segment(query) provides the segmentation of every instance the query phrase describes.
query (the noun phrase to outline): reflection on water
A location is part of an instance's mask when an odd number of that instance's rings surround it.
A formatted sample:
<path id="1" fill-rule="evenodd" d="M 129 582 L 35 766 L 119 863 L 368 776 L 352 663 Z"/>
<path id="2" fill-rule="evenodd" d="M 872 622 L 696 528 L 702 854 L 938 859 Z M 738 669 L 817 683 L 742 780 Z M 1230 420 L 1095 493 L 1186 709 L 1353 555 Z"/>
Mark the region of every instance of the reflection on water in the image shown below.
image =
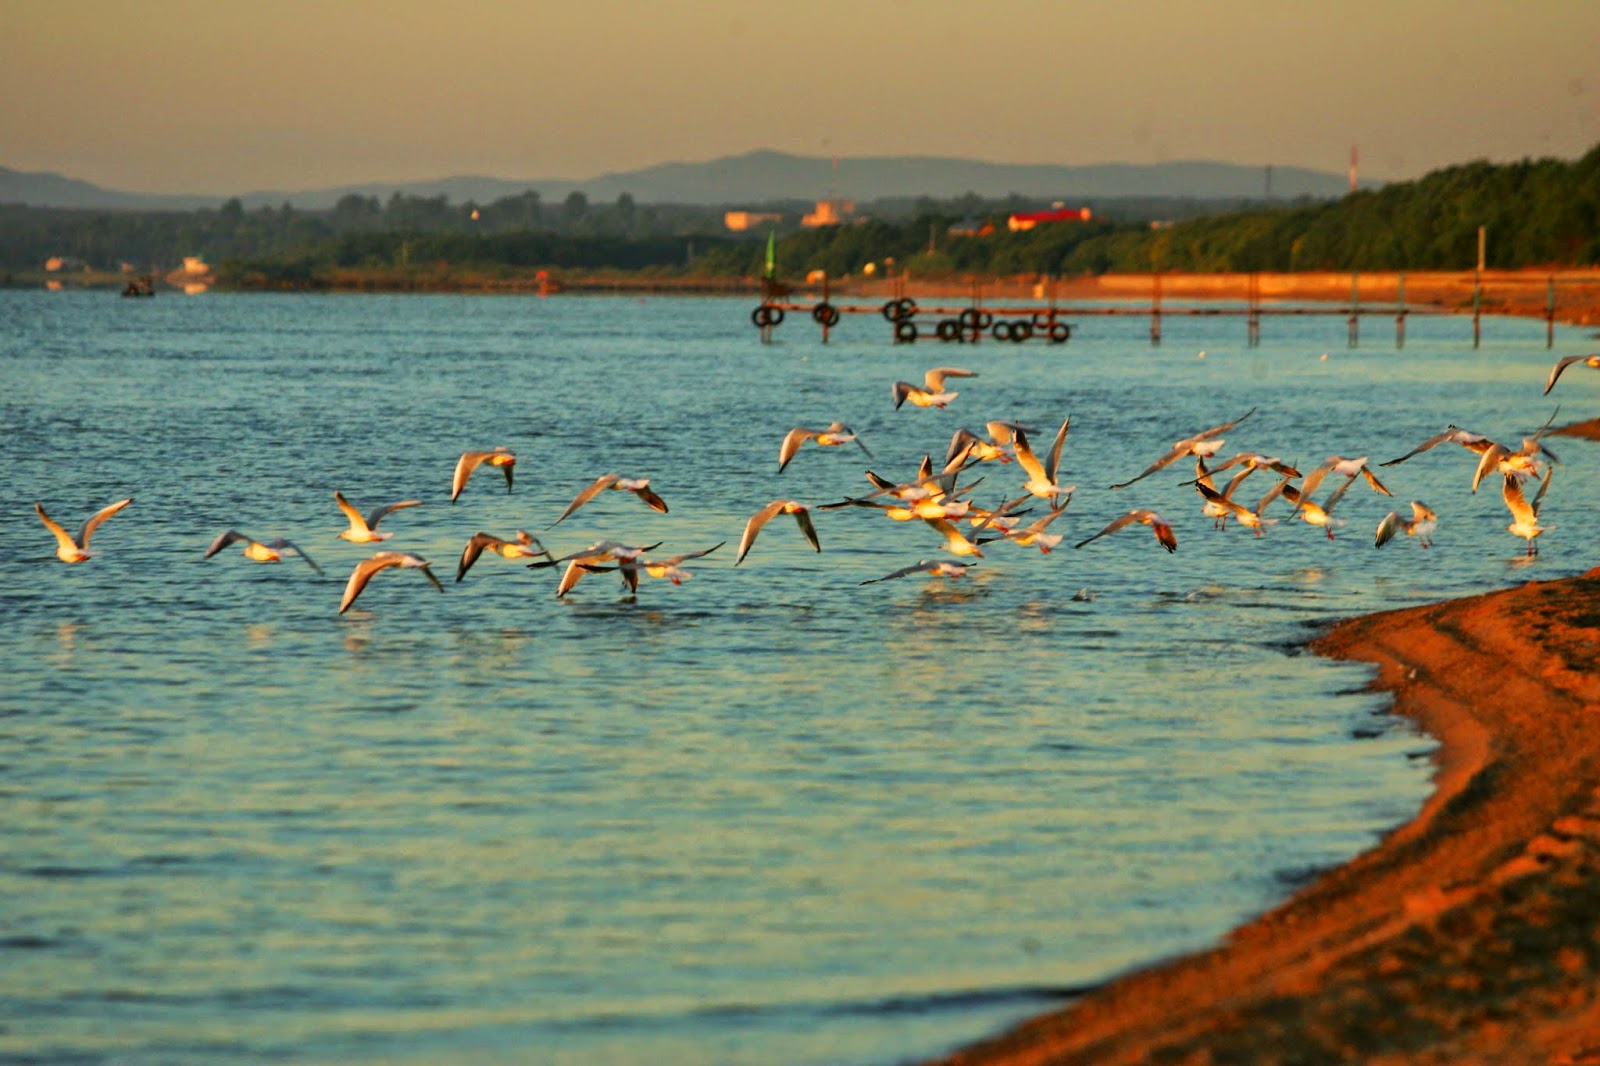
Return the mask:
<path id="1" fill-rule="evenodd" d="M 231 296 L 132 302 L 94 293 L 0 292 L 0 452 L 19 495 L 83 514 L 126 494 L 138 505 L 96 534 L 97 559 L 68 568 L 25 503 L 0 512 L 0 648 L 8 689 L 0 698 L 0 881 L 9 919 L 0 968 L 0 1057 L 174 1061 L 889 1062 L 960 1043 L 1141 961 L 1200 946 L 1282 896 L 1290 873 L 1338 863 L 1414 812 L 1428 784 L 1423 741 L 1361 691 L 1369 671 L 1293 653 L 1327 619 L 1586 569 L 1581 530 L 1597 506 L 1589 445 L 1572 444 L 1539 557 L 1523 558 L 1495 494 L 1469 494 L 1470 469 L 1443 461 L 1392 468 L 1396 498 L 1428 498 L 1442 516 L 1436 549 L 1374 551 L 1368 535 L 1391 501 L 1352 492 L 1347 535 L 1281 522 L 1262 537 L 1210 529 L 1181 473 L 1111 495 L 1103 489 L 1195 430 L 1258 405 L 1227 447 L 1291 456 L 1400 454 L 1453 421 L 1509 440 L 1544 421 L 1542 328 L 1491 321 L 1476 352 L 1451 320 L 1416 322 L 1404 353 L 1363 348 L 1322 363 L 1326 322 L 1283 322 L 1258 350 L 1204 318 L 1169 326 L 1170 355 L 1108 322 L 1076 331 L 1069 349 L 980 345 L 955 356 L 889 343 L 883 329 L 851 321 L 825 349 L 803 325 L 759 346 L 741 301 Z M 994 543 L 967 578 L 860 583 L 939 553 L 931 531 L 855 509 L 816 513 L 821 555 L 795 536 L 765 536 L 737 570 L 723 552 L 694 562 L 692 582 L 645 581 L 635 598 L 598 573 L 558 601 L 555 571 L 485 563 L 445 591 L 376 581 L 344 617 L 336 609 L 349 570 L 373 549 L 340 542 L 334 488 L 366 500 L 421 498 L 389 544 L 448 566 L 474 531 L 547 527 L 579 488 L 610 469 L 650 476 L 673 510 L 661 516 L 610 492 L 541 537 L 559 555 L 606 537 L 685 552 L 737 537 L 749 515 L 777 495 L 820 504 L 863 489 L 860 455 L 807 448 L 775 476 L 777 445 L 791 426 L 846 421 L 870 443 L 875 471 L 904 477 L 958 427 L 1001 417 L 1047 426 L 1074 415 L 1062 467 L 1081 489 L 1056 527 L 1079 539 L 1135 505 L 1173 516 L 1183 546 L 1170 557 L 1144 535 L 1049 553 Z M 274 530 L 305 546 L 328 573 L 201 562 L 210 539 L 231 527 Z M 953 360 L 978 371 L 951 410 L 893 410 L 886 383 Z M 520 453 L 515 491 L 447 495 L 459 453 L 501 443 Z M 997 495 L 1015 474 L 1009 466 L 984 472 Z M 65 445 L 94 463 L 60 463 Z"/>

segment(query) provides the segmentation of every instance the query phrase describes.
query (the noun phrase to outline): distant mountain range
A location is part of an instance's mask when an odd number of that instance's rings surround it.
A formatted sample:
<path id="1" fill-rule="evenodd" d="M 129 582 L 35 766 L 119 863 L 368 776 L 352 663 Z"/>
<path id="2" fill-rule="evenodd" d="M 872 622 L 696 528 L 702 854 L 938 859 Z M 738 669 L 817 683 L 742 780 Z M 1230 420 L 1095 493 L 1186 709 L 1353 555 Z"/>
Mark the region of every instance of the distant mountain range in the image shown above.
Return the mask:
<path id="1" fill-rule="evenodd" d="M 1265 167 L 1201 161 L 1077 166 L 1005 164 L 944 157 L 860 157 L 834 160 L 765 150 L 698 163 L 669 163 L 582 180 L 560 179 L 514 180 L 468 175 L 430 181 L 369 183 L 316 189 L 251 191 L 236 194 L 247 208 L 288 202 L 301 209 L 326 209 L 350 193 L 386 199 L 394 193 L 429 197 L 446 195 L 452 203 L 486 203 L 534 190 L 549 204 L 580 190 L 592 201 L 610 201 L 627 192 L 638 203 L 672 203 L 755 207 L 789 201 L 814 201 L 831 195 L 865 204 L 877 200 L 928 196 L 947 200 L 970 192 L 989 199 L 1015 195 L 1072 202 L 1120 198 L 1262 199 L 1268 194 L 1268 175 Z M 122 192 L 52 173 L 27 173 L 0 167 L 0 202 L 46 207 L 150 210 L 185 210 L 222 204 L 228 195 L 175 194 L 159 195 Z M 1275 165 L 1270 172 L 1270 195 L 1275 199 L 1335 199 L 1347 191 L 1346 175 Z"/>

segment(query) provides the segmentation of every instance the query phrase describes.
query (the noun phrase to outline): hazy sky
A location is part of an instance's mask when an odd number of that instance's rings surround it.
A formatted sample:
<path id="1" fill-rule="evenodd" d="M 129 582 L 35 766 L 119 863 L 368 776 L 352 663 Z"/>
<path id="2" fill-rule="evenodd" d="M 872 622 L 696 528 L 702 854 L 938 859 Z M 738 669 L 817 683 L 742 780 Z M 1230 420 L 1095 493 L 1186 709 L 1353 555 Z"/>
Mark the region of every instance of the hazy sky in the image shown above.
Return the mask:
<path id="1" fill-rule="evenodd" d="M 808 155 L 950 155 L 999 161 L 1072 164 L 1202 159 L 1343 171 L 1357 142 L 1363 177 L 1400 179 L 1473 158 L 1578 157 L 1600 140 L 1600 1 L 1588 0 L 1213 0 L 1158 3 L 1138 0 L 811 0 L 807 3 L 478 0 L 169 0 L 148 4 L 92 0 L 0 0 L 0 166 L 55 171 L 121 190 L 220 194 L 478 174 L 514 179 L 582 178 L 669 161 L 699 161 L 768 147 Z"/>

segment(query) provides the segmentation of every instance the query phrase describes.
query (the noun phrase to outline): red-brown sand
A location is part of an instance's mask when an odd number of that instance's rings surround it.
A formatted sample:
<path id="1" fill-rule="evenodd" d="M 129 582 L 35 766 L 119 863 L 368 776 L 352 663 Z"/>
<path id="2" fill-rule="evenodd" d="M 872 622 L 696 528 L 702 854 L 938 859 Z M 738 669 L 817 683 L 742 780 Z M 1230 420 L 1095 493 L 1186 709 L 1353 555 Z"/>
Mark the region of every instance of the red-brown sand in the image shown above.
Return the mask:
<path id="1" fill-rule="evenodd" d="M 1341 623 L 1313 644 L 1319 654 L 1378 664 L 1377 686 L 1394 692 L 1394 708 L 1438 739 L 1436 790 L 1415 820 L 1206 952 L 1124 976 L 1069 1007 L 946 1058 L 947 1063 L 1600 1063 L 1600 571 L 1599 567 L 1584 576 L 1534 584 L 1468 599 L 1374 615 Z"/>

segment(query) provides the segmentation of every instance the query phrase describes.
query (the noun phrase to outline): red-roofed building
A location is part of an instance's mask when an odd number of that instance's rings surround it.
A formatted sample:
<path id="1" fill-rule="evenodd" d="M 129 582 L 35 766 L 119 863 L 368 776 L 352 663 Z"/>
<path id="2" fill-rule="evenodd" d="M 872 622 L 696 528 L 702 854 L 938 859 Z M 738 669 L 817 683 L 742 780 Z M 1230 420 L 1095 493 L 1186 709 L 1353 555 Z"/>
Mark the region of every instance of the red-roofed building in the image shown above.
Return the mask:
<path id="1" fill-rule="evenodd" d="M 1043 211 L 1012 214 L 1008 218 L 1008 228 L 1013 231 L 1029 230 L 1040 224 L 1064 222 L 1088 222 L 1091 218 L 1091 212 L 1088 207 L 1074 209 L 1059 208 Z"/>

